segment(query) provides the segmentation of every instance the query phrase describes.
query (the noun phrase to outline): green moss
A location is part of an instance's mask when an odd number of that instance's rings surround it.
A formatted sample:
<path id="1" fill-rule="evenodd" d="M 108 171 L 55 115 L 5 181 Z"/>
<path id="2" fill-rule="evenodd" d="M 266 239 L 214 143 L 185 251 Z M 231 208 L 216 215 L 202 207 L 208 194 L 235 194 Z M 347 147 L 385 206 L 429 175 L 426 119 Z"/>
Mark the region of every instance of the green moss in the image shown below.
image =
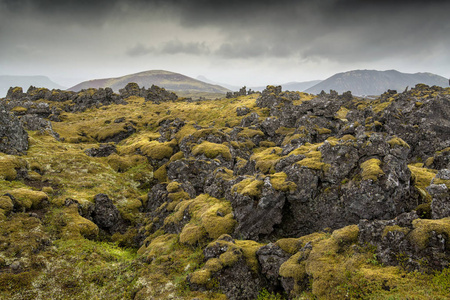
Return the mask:
<path id="1" fill-rule="evenodd" d="M 176 182 L 177 181 L 173 181 L 171 182 L 166 186 L 166 190 L 170 193 L 178 192 L 181 187 L 180 183 Z"/>
<path id="2" fill-rule="evenodd" d="M 261 141 L 259 144 L 260 147 L 274 147 L 277 145 L 273 142 L 269 141 Z"/>
<path id="3" fill-rule="evenodd" d="M 275 190 L 283 191 L 285 192 L 290 191 L 288 192 L 293 192 L 297 189 L 297 185 L 294 183 L 290 181 L 286 181 L 287 177 L 286 173 L 282 172 L 280 172 L 272 175 L 270 175 L 270 182 Z"/>
<path id="4" fill-rule="evenodd" d="M 86 126 L 81 128 L 82 132 L 92 137 L 96 140 L 100 142 L 102 142 L 114 137 L 119 134 L 128 132 L 128 129 L 129 123 L 110 123 L 109 125 L 99 128 L 95 126 L 90 127 Z"/>
<path id="5" fill-rule="evenodd" d="M 265 174 L 269 172 L 273 172 L 275 164 L 281 159 L 281 156 L 282 148 L 278 147 L 272 147 L 263 150 L 259 152 L 255 151 L 256 153 L 251 156 L 249 160 L 253 160 L 256 162 L 255 167 L 260 171 Z"/>
<path id="6" fill-rule="evenodd" d="M 170 160 L 169 161 L 169 162 L 173 162 L 184 158 L 184 153 L 181 151 L 178 152 L 171 156 Z"/>
<path id="7" fill-rule="evenodd" d="M 342 106 L 336 113 L 335 116 L 336 118 L 341 120 L 344 121 L 349 121 L 346 118 L 349 111 L 350 110 Z"/>
<path id="8" fill-rule="evenodd" d="M 252 138 L 256 136 L 264 136 L 264 134 L 261 130 L 257 129 L 244 128 L 241 132 L 238 133 L 238 137 L 245 138 Z"/>
<path id="9" fill-rule="evenodd" d="M 8 212 L 12 211 L 14 205 L 13 202 L 10 197 L 6 196 L 0 196 L 0 210 L 1 208 L 4 212 Z"/>
<path id="10" fill-rule="evenodd" d="M 331 130 L 327 128 L 320 128 L 317 126 L 315 126 L 315 130 L 316 130 L 318 134 L 322 135 L 323 134 L 328 134 L 332 133 L 332 130 Z"/>
<path id="11" fill-rule="evenodd" d="M 23 168 L 25 168 L 27 165 L 26 161 L 22 159 L 15 156 L 8 155 L 4 155 L 0 154 L 0 179 L 11 180 L 15 180 L 17 176 L 17 172 L 16 169 Z"/>
<path id="12" fill-rule="evenodd" d="M 230 151 L 228 147 L 222 144 L 218 144 L 209 142 L 207 141 L 203 141 L 202 143 L 193 147 L 192 151 L 193 155 L 198 155 L 203 154 L 207 157 L 212 159 L 215 158 L 220 155 L 226 160 L 231 160 L 231 155 Z"/>
<path id="13" fill-rule="evenodd" d="M 14 189 L 8 192 L 15 198 L 14 201 L 18 206 L 23 208 L 24 209 L 37 208 L 41 205 L 43 201 L 47 200 L 48 198 L 47 194 L 41 191 L 35 191 L 25 188 Z"/>
<path id="14" fill-rule="evenodd" d="M 411 172 L 411 176 L 413 180 L 414 184 L 414 186 L 418 192 L 419 192 L 423 199 L 424 199 L 428 202 L 431 202 L 432 198 L 431 196 L 426 189 L 431 183 L 437 172 L 438 171 L 434 170 L 425 168 L 424 169 L 422 164 L 418 165 L 411 164 L 407 166 Z"/>
<path id="15" fill-rule="evenodd" d="M 183 228 L 181 233 L 180 234 L 179 238 L 181 243 L 193 246 L 200 243 L 201 241 L 206 239 L 207 234 L 205 230 L 202 226 L 199 226 L 194 224 L 188 223 Z"/>
<path id="16" fill-rule="evenodd" d="M 140 147 L 140 152 L 141 150 L 142 154 L 152 159 L 156 160 L 160 160 L 164 158 L 169 158 L 172 156 L 173 152 L 173 147 L 172 149 L 173 142 L 159 143 L 161 142 L 155 141 L 150 141 Z"/>
<path id="17" fill-rule="evenodd" d="M 305 156 L 307 157 L 297 162 L 296 164 L 302 167 L 309 168 L 307 169 L 321 170 L 325 172 L 328 171 L 331 166 L 332 165 L 324 163 L 320 160 L 322 160 L 322 155 L 320 151 L 311 151 L 305 154 Z"/>
<path id="18" fill-rule="evenodd" d="M 77 239 L 83 237 L 92 239 L 98 237 L 99 230 L 96 224 L 89 220 L 84 218 L 79 215 L 77 205 L 71 205 L 71 206 L 64 208 L 64 214 L 65 218 L 66 226 L 63 227 L 62 232 L 62 237 L 66 239 Z"/>
<path id="19" fill-rule="evenodd" d="M 433 232 L 437 234 L 445 234 L 446 236 L 450 236 L 450 218 L 445 218 L 437 220 L 422 219 L 418 219 L 414 220 L 412 224 L 414 229 L 410 233 L 407 238 L 417 247 L 422 250 L 428 246 L 428 242 Z M 446 246 L 450 248 L 450 241 L 447 240 Z"/>
<path id="20" fill-rule="evenodd" d="M 164 165 L 157 169 L 154 173 L 154 178 L 158 180 L 160 182 L 166 182 L 168 181 L 167 174 L 167 164 L 164 164 Z"/>
<path id="21" fill-rule="evenodd" d="M 232 192 L 235 192 L 246 196 L 253 197 L 260 197 L 261 195 L 261 190 L 263 183 L 263 181 L 254 179 L 255 178 L 247 178 L 236 184 L 232 186 Z"/>
<path id="22" fill-rule="evenodd" d="M 333 231 L 332 236 L 332 238 L 336 240 L 340 245 L 345 244 L 349 244 L 357 242 L 359 232 L 359 228 L 358 225 L 352 225 Z"/>
<path id="23" fill-rule="evenodd" d="M 257 274 L 259 269 L 259 265 L 258 260 L 256 256 L 256 251 L 264 245 L 252 240 L 236 240 L 236 246 L 240 248 L 242 250 L 243 256 L 247 264 L 254 273 Z"/>
<path id="24" fill-rule="evenodd" d="M 396 137 L 394 137 L 388 141 L 388 143 L 392 149 L 393 148 L 396 146 L 398 146 L 406 148 L 410 148 L 410 147 L 405 141 L 400 138 Z"/>
<path id="25" fill-rule="evenodd" d="M 402 232 L 406 236 L 410 231 L 410 229 L 405 227 L 401 227 L 397 225 L 394 225 L 390 226 L 386 226 L 383 231 L 382 236 L 383 237 L 384 237 L 390 232 Z"/>
<path id="26" fill-rule="evenodd" d="M 285 127 L 282 127 L 278 128 L 275 132 L 276 134 L 281 135 L 291 135 L 295 132 L 296 128 L 289 128 Z"/>
<path id="27" fill-rule="evenodd" d="M 381 161 L 375 158 L 372 158 L 362 163 L 360 166 L 362 170 L 362 179 L 365 180 L 370 180 L 377 181 L 379 177 L 383 176 L 385 174 L 384 173 L 380 167 L 381 163 Z"/>
<path id="28" fill-rule="evenodd" d="M 140 165 L 145 165 L 147 164 L 147 160 L 144 156 L 138 155 L 124 156 L 120 156 L 116 154 L 112 154 L 105 158 L 106 162 L 108 163 L 111 168 L 117 172 L 121 172 L 121 173 L 125 172 L 134 167 L 136 167 Z"/>
<path id="29" fill-rule="evenodd" d="M 17 106 L 11 109 L 11 111 L 15 113 L 21 114 L 25 114 L 28 110 L 27 108 L 21 106 Z"/>
<path id="30" fill-rule="evenodd" d="M 298 250 L 300 250 L 303 245 L 299 238 L 284 238 L 279 240 L 278 240 L 274 243 L 278 246 L 283 250 L 288 253 L 293 255 L 294 254 L 298 252 Z"/>

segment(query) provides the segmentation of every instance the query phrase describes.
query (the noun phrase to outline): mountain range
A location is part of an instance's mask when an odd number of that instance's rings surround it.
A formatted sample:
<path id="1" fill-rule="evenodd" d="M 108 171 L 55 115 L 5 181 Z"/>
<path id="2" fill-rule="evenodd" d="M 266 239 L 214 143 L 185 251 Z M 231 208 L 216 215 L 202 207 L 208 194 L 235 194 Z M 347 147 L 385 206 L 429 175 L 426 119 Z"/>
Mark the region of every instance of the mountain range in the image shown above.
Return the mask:
<path id="1" fill-rule="evenodd" d="M 9 88 L 13 86 L 19 86 L 26 90 L 27 90 L 29 86 L 44 87 L 51 89 L 66 89 L 66 87 L 60 85 L 54 82 L 45 76 L 18 76 L 4 75 L 0 75 L 0 98 L 6 95 Z"/>
<path id="2" fill-rule="evenodd" d="M 302 91 L 313 94 L 319 94 L 322 90 L 326 92 L 334 90 L 340 93 L 350 91 L 356 96 L 371 95 L 380 95 L 388 89 L 402 91 L 419 83 L 423 83 L 431 86 L 435 85 L 448 88 L 449 82 L 447 78 L 431 73 L 404 73 L 394 70 L 381 71 L 373 70 L 353 70 L 346 72 L 338 73 L 322 81 L 318 80 L 302 82 L 292 82 L 281 84 L 283 90 L 296 91 Z M 224 94 L 230 91 L 238 91 L 240 87 L 212 81 L 203 76 L 199 76 L 195 79 L 181 74 L 162 70 L 151 70 L 114 78 L 107 78 L 84 81 L 68 89 L 72 91 L 78 91 L 89 88 L 103 88 L 110 87 L 116 92 L 130 82 L 134 82 L 141 86 L 149 87 L 153 84 L 178 93 L 201 93 Z M 45 87 L 51 89 L 65 89 L 64 87 L 52 81 L 46 76 L 13 76 L 1 75 L 0 80 L 0 97 L 6 95 L 10 86 L 21 86 L 25 91 L 31 85 L 38 87 Z M 249 90 L 262 91 L 266 86 L 248 86 Z"/>
<path id="3" fill-rule="evenodd" d="M 379 95 L 383 93 L 388 89 L 402 91 L 409 87 L 413 87 L 420 82 L 431 86 L 435 85 L 443 87 L 449 87 L 449 82 L 447 78 L 431 73 L 413 73 L 415 74 L 404 73 L 394 70 L 381 71 L 373 70 L 353 70 L 348 72 L 338 73 L 317 84 L 309 88 L 304 92 L 315 94 L 319 94 L 322 90 L 328 92 L 333 89 L 339 93 L 350 91 L 355 95 Z"/>
<path id="4" fill-rule="evenodd" d="M 115 78 L 110 78 L 98 79 L 86 81 L 69 88 L 70 91 L 78 91 L 82 89 L 93 88 L 103 88 L 110 87 L 116 92 L 131 82 L 135 82 L 140 86 L 151 87 L 151 85 L 157 85 L 171 91 L 177 92 L 181 91 L 188 92 L 196 92 L 219 93 L 225 94 L 229 90 L 221 86 L 207 83 L 201 81 L 181 74 L 162 70 L 151 70 L 119 77 Z"/>

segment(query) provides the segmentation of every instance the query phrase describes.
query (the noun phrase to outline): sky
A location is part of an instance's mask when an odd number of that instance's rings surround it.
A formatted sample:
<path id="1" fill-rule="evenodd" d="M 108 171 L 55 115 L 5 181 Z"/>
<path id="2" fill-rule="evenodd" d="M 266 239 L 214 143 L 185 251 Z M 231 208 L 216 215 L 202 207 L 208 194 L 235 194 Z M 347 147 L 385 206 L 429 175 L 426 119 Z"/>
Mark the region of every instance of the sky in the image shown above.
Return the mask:
<path id="1" fill-rule="evenodd" d="M 450 0 L 419 0 L 301 0 L 295 1 L 237 0 L 96 0 L 0 0 L 0 75 L 46 75 L 59 84 L 69 87 L 85 80 L 121 76 L 148 70 L 167 70 L 196 78 L 199 74 L 213 81 L 240 86 L 250 86 L 325 79 L 337 73 L 357 69 L 396 70 L 408 73 L 429 72 L 450 78 Z"/>

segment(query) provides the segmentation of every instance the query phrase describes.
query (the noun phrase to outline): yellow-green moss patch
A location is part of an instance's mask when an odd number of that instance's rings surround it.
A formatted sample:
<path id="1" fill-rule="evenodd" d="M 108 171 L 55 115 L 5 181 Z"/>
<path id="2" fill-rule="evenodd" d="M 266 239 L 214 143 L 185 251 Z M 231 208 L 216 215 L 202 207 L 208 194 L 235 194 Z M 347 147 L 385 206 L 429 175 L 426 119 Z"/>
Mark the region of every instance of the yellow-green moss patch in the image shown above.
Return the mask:
<path id="1" fill-rule="evenodd" d="M 270 147 L 259 152 L 255 151 L 256 153 L 251 156 L 250 159 L 255 161 L 256 162 L 255 167 L 263 173 L 267 173 L 271 171 L 274 171 L 274 167 L 277 162 L 281 159 L 281 156 L 282 148 L 278 147 Z"/>
<path id="2" fill-rule="evenodd" d="M 216 156 L 221 155 L 224 159 L 229 160 L 231 160 L 231 155 L 230 151 L 228 147 L 222 144 L 212 143 L 207 141 L 203 141 L 202 143 L 193 147 L 192 151 L 193 155 L 198 155 L 203 154 L 207 157 L 212 159 L 218 157 Z"/>
<path id="3" fill-rule="evenodd" d="M 270 175 L 270 182 L 275 190 L 284 191 L 288 191 L 292 192 L 296 190 L 297 186 L 295 183 L 290 181 L 286 181 L 287 177 L 287 174 L 283 172 L 279 172 L 272 175 Z"/>
<path id="4" fill-rule="evenodd" d="M 365 180 L 370 180 L 377 181 L 379 177 L 383 176 L 385 174 L 384 173 L 380 167 L 381 163 L 380 159 L 372 158 L 362 163 L 360 166 L 362 170 L 362 179 Z"/>
<path id="5" fill-rule="evenodd" d="M 43 201 L 48 199 L 48 198 L 47 194 L 41 191 L 35 191 L 25 188 L 14 189 L 8 192 L 14 197 L 14 201 L 16 204 L 24 209 L 36 208 L 40 206 Z"/>
<path id="6" fill-rule="evenodd" d="M 247 178 L 236 184 L 232 186 L 232 191 L 235 192 L 239 193 L 246 196 L 253 197 L 260 197 L 262 192 L 261 190 L 263 183 L 263 181 L 254 179 L 255 178 Z"/>

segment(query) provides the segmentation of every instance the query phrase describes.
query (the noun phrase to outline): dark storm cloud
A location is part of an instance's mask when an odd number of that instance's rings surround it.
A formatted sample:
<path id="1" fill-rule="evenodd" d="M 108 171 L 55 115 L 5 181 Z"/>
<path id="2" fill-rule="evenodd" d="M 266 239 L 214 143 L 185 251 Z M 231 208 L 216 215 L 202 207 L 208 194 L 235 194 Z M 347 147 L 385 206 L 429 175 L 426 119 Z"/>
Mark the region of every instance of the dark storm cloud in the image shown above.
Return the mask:
<path id="1" fill-rule="evenodd" d="M 58 29 L 63 30 L 72 24 L 103 29 L 108 23 L 121 24 L 125 29 L 129 22 L 138 22 L 142 28 L 151 27 L 150 22 L 160 20 L 178 26 L 181 33 L 171 31 L 151 33 L 158 35 L 160 44 L 145 43 L 145 37 L 137 36 L 124 52 L 130 57 L 140 57 L 150 54 L 184 54 L 217 57 L 228 59 L 255 59 L 284 57 L 290 59 L 325 59 L 340 63 L 375 61 L 390 57 L 404 57 L 432 56 L 437 48 L 446 49 L 450 46 L 448 13 L 450 9 L 450 1 L 446 0 L 421 1 L 417 0 L 282 0 L 275 1 L 261 0 L 214 0 L 57 0 L 0 0 L 0 30 L 2 41 L 8 41 L 2 37 L 7 30 L 15 31 L 1 17 L 20 17 L 30 22 L 35 19 L 48 23 L 53 22 L 58 24 Z M 196 32 L 206 28 L 216 31 L 209 36 L 201 36 Z M 191 33 L 187 36 L 182 35 L 187 32 Z"/>
<path id="2" fill-rule="evenodd" d="M 133 57 L 138 57 L 143 56 L 149 54 L 167 54 L 172 55 L 181 54 L 198 55 L 202 55 L 209 54 L 210 50 L 208 46 L 203 42 L 190 42 L 184 43 L 178 40 L 171 40 L 157 47 L 151 46 L 146 46 L 139 42 L 133 47 L 128 49 L 126 52 L 127 55 Z"/>

